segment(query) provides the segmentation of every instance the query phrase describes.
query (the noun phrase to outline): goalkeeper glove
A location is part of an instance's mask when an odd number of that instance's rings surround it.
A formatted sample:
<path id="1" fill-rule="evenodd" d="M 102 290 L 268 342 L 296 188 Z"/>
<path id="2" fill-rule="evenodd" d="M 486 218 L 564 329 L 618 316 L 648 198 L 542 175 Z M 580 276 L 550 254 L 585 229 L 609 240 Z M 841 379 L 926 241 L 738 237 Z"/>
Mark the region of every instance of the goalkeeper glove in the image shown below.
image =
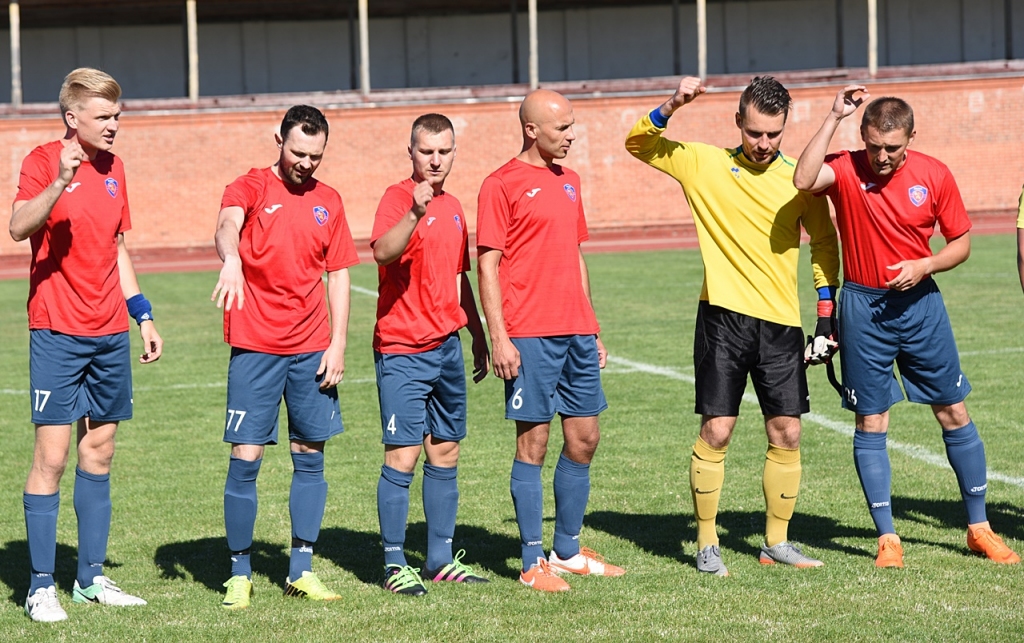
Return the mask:
<path id="1" fill-rule="evenodd" d="M 806 364 L 815 365 L 829 362 L 838 350 L 837 336 L 834 330 L 834 301 L 830 299 L 818 300 L 817 308 L 819 313 L 813 337 L 808 335 L 808 342 L 804 352 L 804 360 Z"/>

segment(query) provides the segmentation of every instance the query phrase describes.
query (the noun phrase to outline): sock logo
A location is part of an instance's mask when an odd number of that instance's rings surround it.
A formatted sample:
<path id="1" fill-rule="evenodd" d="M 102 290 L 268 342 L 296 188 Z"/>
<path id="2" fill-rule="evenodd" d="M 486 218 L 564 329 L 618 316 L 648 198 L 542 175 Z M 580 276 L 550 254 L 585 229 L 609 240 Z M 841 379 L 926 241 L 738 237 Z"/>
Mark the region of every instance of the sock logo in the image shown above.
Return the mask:
<path id="1" fill-rule="evenodd" d="M 527 541 L 526 544 L 528 546 L 540 546 L 542 545 L 542 541 Z"/>
<path id="2" fill-rule="evenodd" d="M 717 488 L 710 490 L 702 490 L 698 488 L 695 488 L 695 493 L 701 495 L 710 494 L 715 492 L 719 490 Z"/>
<path id="3" fill-rule="evenodd" d="M 970 493 L 981 493 L 986 491 L 987 487 L 987 482 L 986 484 L 979 486 L 971 487 L 969 490 Z"/>
<path id="4" fill-rule="evenodd" d="M 784 492 L 780 496 L 783 500 L 796 499 L 797 495 L 795 494 L 791 496 L 787 496 Z"/>
<path id="5" fill-rule="evenodd" d="M 388 546 L 384 547 L 384 552 L 390 552 L 401 551 L 401 547 L 399 546 Z"/>
<path id="6" fill-rule="evenodd" d="M 304 545 L 299 548 L 299 552 L 302 553 L 308 553 L 312 554 L 314 549 L 310 546 Z"/>
<path id="7" fill-rule="evenodd" d="M 882 508 L 891 506 L 889 501 L 884 502 L 872 503 L 869 505 L 871 509 Z"/>

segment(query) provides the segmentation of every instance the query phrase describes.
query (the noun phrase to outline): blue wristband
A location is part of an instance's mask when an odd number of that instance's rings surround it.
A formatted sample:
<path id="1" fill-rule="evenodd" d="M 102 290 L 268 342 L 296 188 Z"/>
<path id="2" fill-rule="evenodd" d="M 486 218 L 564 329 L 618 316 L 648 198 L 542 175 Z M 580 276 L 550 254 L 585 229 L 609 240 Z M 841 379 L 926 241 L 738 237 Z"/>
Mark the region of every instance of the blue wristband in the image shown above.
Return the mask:
<path id="1" fill-rule="evenodd" d="M 660 107 L 654 109 L 649 115 L 650 119 L 652 123 L 655 127 L 663 129 L 667 127 L 668 122 L 668 118 L 664 117 L 661 112 Z"/>
<path id="2" fill-rule="evenodd" d="M 126 300 L 127 309 L 130 316 L 134 318 L 137 323 L 141 325 L 143 321 L 153 321 L 152 307 L 149 301 L 140 293 Z"/>
<path id="3" fill-rule="evenodd" d="M 835 299 L 837 288 L 836 286 L 826 286 L 817 289 L 819 300 L 824 300 Z"/>

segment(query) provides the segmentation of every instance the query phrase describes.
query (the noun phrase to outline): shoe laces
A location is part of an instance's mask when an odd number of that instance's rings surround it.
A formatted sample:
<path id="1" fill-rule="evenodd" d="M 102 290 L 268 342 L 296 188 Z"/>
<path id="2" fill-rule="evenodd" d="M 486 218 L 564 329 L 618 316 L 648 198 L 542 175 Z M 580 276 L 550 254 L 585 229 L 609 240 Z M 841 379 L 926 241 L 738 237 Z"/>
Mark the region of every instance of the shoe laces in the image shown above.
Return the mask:
<path id="1" fill-rule="evenodd" d="M 103 591 L 120 594 L 124 593 L 113 580 L 106 576 L 102 575 L 94 578 L 94 583 L 97 582 L 102 585 Z"/>
<path id="2" fill-rule="evenodd" d="M 235 576 L 223 584 L 227 589 L 226 602 L 233 603 L 243 598 L 248 592 L 248 587 L 246 582 L 242 580 L 249 580 L 242 576 Z"/>
<path id="3" fill-rule="evenodd" d="M 387 579 L 387 584 L 391 587 L 402 589 L 409 587 L 415 584 L 423 584 L 422 580 L 419 574 L 420 569 L 405 565 L 397 572 Z"/>
<path id="4" fill-rule="evenodd" d="M 557 576 L 554 571 L 550 568 L 549 562 L 543 558 L 538 558 L 537 569 L 536 573 L 540 575 L 549 576 Z"/>
<path id="5" fill-rule="evenodd" d="M 593 550 L 587 547 L 581 547 L 579 554 L 584 557 L 595 561 L 603 564 L 605 561 L 604 557 Z"/>
<path id="6" fill-rule="evenodd" d="M 307 572 L 302 577 L 310 586 L 308 593 L 329 593 L 326 587 L 316 574 L 312 572 Z"/>
<path id="7" fill-rule="evenodd" d="M 471 567 L 461 562 L 461 559 L 465 556 L 466 552 L 464 549 L 460 549 L 453 558 L 453 562 L 448 565 L 454 570 L 468 575 L 473 573 Z"/>
<path id="8" fill-rule="evenodd" d="M 32 598 L 38 598 L 34 602 L 36 606 L 39 606 L 47 610 L 51 610 L 59 607 L 59 602 L 57 598 L 56 590 L 54 586 L 49 586 L 49 587 L 38 589 L 32 596 Z"/>

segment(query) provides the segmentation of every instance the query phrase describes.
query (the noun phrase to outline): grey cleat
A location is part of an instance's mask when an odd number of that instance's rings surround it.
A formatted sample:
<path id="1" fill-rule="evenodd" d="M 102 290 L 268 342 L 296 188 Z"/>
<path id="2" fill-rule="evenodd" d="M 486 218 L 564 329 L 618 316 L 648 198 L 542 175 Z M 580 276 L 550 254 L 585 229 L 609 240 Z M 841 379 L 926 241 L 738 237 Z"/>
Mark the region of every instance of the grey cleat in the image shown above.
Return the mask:
<path id="1" fill-rule="evenodd" d="M 728 576 L 728 571 L 722 561 L 719 547 L 716 545 L 708 545 L 696 554 L 696 565 L 699 572 L 714 574 L 718 576 Z"/>
<path id="2" fill-rule="evenodd" d="M 763 565 L 784 564 L 800 568 L 811 568 L 824 566 L 824 562 L 803 555 L 801 549 L 795 546 L 788 541 L 784 541 L 774 546 L 768 548 L 766 544 L 762 544 L 759 558 L 759 562 Z"/>

